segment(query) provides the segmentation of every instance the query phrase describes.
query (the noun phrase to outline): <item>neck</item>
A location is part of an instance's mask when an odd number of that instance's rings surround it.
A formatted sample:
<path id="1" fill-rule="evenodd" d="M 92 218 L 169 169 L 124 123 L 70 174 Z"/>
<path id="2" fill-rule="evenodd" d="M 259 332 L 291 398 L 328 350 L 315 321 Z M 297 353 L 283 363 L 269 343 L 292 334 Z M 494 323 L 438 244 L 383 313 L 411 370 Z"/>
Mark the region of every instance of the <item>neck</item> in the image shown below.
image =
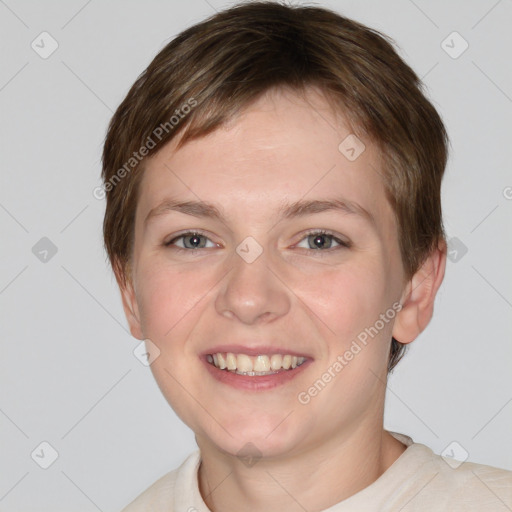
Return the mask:
<path id="1" fill-rule="evenodd" d="M 208 508 L 213 512 L 232 510 L 239 512 L 262 512 L 270 509 L 321 511 L 348 498 L 370 485 L 382 475 L 405 450 L 405 446 L 383 429 L 382 422 L 372 428 L 357 428 L 333 437 L 327 442 L 323 442 L 294 453 L 270 458 L 263 457 L 252 465 L 246 465 L 237 457 L 219 451 L 209 444 L 198 441 L 201 453 L 201 463 L 198 476 L 200 492 Z"/>

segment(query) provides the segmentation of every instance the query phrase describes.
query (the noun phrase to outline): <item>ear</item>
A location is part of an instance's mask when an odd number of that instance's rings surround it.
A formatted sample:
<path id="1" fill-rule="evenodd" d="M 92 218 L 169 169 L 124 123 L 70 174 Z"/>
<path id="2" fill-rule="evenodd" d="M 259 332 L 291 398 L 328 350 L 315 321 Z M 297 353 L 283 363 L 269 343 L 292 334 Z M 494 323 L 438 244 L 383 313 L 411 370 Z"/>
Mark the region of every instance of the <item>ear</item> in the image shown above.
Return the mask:
<path id="1" fill-rule="evenodd" d="M 142 333 L 139 310 L 133 283 L 132 274 L 129 269 L 123 269 L 119 263 L 115 263 L 114 268 L 114 272 L 118 285 L 120 289 L 123 307 L 129 326 L 131 334 L 137 339 L 141 340 L 145 338 Z"/>
<path id="2" fill-rule="evenodd" d="M 438 290 L 443 280 L 446 266 L 446 254 L 447 250 L 446 241 L 442 240 L 437 247 L 427 258 L 421 267 L 407 284 L 401 299 L 402 308 L 396 317 L 392 336 L 398 341 L 405 344 L 412 342 L 426 327 L 432 318 L 435 298 Z"/>

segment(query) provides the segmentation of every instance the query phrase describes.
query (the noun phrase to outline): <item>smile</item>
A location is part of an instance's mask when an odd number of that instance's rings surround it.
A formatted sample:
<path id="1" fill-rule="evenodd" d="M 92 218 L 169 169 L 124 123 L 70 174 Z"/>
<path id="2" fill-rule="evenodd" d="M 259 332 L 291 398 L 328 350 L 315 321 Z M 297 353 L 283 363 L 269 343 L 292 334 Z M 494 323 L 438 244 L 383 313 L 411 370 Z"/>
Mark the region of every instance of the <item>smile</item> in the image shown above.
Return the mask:
<path id="1" fill-rule="evenodd" d="M 255 349 L 250 347 L 247 351 L 252 351 L 253 355 L 249 355 L 242 350 L 230 352 L 219 347 L 217 351 L 205 354 L 200 358 L 211 376 L 220 383 L 239 390 L 258 392 L 267 391 L 286 384 L 298 378 L 313 361 L 313 358 L 299 354 L 288 354 L 284 351 L 280 353 L 272 353 L 272 347 Z M 267 354 L 258 354 L 259 350 L 268 351 Z"/>
<path id="2" fill-rule="evenodd" d="M 205 357 L 209 363 L 219 369 L 235 373 L 239 375 L 256 376 L 272 375 L 280 372 L 292 370 L 301 365 L 305 362 L 306 358 L 287 354 L 288 355 L 277 354 L 250 356 L 246 354 L 237 354 L 230 352 L 209 354 Z"/>

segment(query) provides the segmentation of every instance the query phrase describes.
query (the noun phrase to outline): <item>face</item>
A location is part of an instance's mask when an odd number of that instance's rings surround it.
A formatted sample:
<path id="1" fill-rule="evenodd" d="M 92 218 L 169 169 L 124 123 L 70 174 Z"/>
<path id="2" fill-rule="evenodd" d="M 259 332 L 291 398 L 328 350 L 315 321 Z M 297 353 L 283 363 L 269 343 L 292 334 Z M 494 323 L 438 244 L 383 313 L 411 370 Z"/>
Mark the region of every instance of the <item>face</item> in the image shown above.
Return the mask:
<path id="1" fill-rule="evenodd" d="M 249 441 L 267 457 L 291 455 L 335 437 L 357 425 L 371 425 L 382 412 L 387 364 L 397 305 L 402 295 L 403 272 L 393 212 L 385 197 L 378 151 L 369 140 L 360 139 L 365 151 L 351 139 L 339 146 L 352 133 L 341 117 L 335 115 L 321 96 L 310 89 L 308 101 L 290 92 L 276 90 L 263 97 L 225 127 L 176 149 L 172 141 L 147 162 L 136 213 L 133 261 L 133 287 L 124 292 L 125 307 L 134 337 L 151 340 L 161 353 L 150 366 L 162 392 L 181 419 L 193 429 L 199 442 L 235 456 Z"/>

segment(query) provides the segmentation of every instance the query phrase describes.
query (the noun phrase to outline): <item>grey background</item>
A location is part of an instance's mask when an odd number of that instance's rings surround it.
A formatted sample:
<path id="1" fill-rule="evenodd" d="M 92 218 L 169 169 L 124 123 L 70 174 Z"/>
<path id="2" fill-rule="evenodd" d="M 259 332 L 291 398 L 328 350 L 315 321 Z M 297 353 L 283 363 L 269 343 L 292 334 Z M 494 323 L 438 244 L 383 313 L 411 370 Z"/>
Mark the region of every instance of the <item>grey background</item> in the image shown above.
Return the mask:
<path id="1" fill-rule="evenodd" d="M 0 363 L 0 511 L 118 511 L 164 473 L 178 465 L 196 447 L 192 432 L 179 421 L 162 396 L 151 374 L 132 354 L 138 342 L 129 334 L 118 291 L 103 253 L 101 231 L 104 202 L 93 197 L 93 189 L 100 184 L 100 155 L 107 122 L 135 79 L 167 41 L 180 31 L 230 3 L 215 0 L 165 1 L 0 1 L 0 118 L 1 164 L 0 219 L 2 234 L 0 301 L 2 355 Z M 512 469 L 512 343 L 512 270 L 511 266 L 512 188 L 510 145 L 512 102 L 512 75 L 510 66 L 512 1 L 342 1 L 318 2 L 394 37 L 401 53 L 424 80 L 431 98 L 444 118 L 453 147 L 443 187 L 444 216 L 452 253 L 443 285 L 437 297 L 434 319 L 390 377 L 385 420 L 386 428 L 406 434 L 440 453 L 455 440 L 468 452 L 471 461 Z M 455 30 L 470 44 L 465 52 L 453 59 L 441 44 Z M 60 46 L 45 60 L 30 45 L 46 30 Z M 38 446 L 45 440 L 59 453 L 56 461 L 46 470 L 35 463 L 51 456 L 48 448 Z M 444 44 L 459 52 L 463 41 L 451 37 Z M 50 239 L 58 252 L 41 253 L 47 246 Z"/>

